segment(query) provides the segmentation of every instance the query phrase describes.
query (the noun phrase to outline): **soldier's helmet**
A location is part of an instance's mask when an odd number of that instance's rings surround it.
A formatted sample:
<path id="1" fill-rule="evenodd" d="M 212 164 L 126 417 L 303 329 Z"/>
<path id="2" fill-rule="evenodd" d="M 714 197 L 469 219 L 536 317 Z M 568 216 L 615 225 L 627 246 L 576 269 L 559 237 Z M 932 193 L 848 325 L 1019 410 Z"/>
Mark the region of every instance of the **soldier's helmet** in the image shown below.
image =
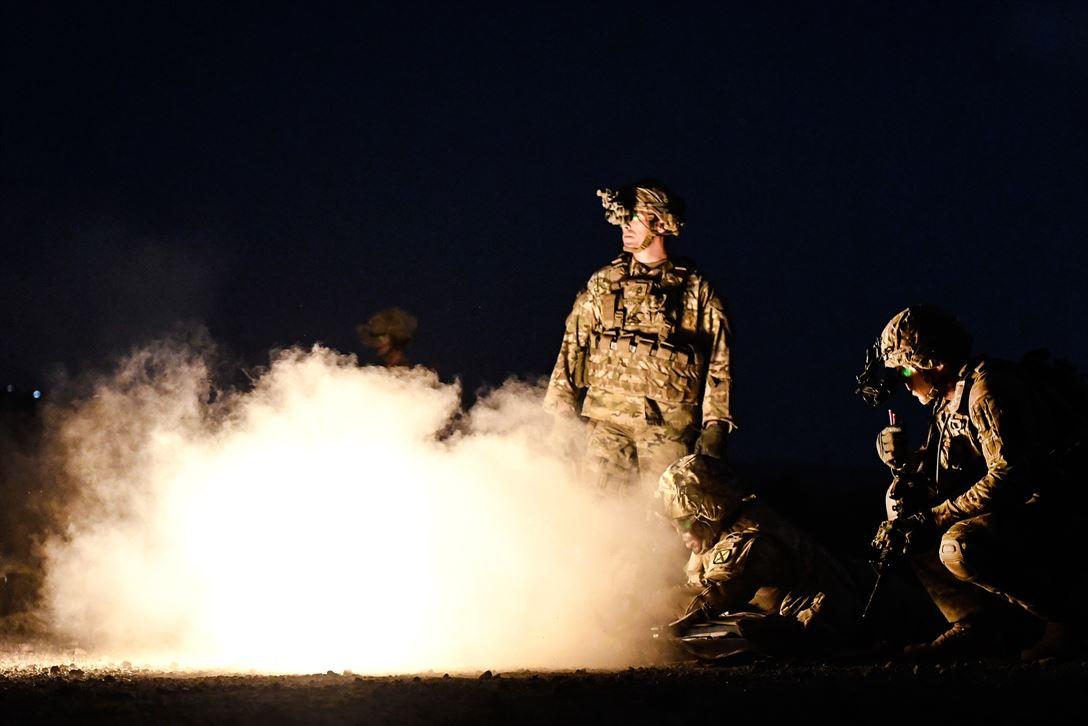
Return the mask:
<path id="1" fill-rule="evenodd" d="M 907 308 L 896 315 L 888 322 L 880 336 L 880 352 L 887 367 L 908 367 L 920 370 L 932 370 L 942 364 L 957 365 L 968 359 L 971 349 L 971 336 L 955 317 L 937 307 L 928 305 L 919 305 Z"/>
<path id="2" fill-rule="evenodd" d="M 362 343 L 366 346 L 373 348 L 379 346 L 381 338 L 387 338 L 396 346 L 405 346 L 413 339 L 418 325 L 417 319 L 413 316 L 400 308 L 392 307 L 373 314 L 367 321 L 356 326 L 356 330 Z"/>
<path id="3" fill-rule="evenodd" d="M 645 179 L 616 190 L 606 188 L 597 190 L 597 194 L 605 210 L 605 218 L 610 224 L 623 225 L 636 213 L 642 212 L 653 216 L 655 220 L 654 231 L 659 234 L 674 237 L 678 236 L 684 223 L 684 204 L 682 199 L 657 180 Z"/>
<path id="4" fill-rule="evenodd" d="M 717 458 L 694 454 L 680 458 L 668 467 L 659 479 L 657 495 L 663 502 L 667 517 L 674 521 L 696 519 L 711 524 L 721 522 L 736 512 L 745 495 L 732 471 Z"/>

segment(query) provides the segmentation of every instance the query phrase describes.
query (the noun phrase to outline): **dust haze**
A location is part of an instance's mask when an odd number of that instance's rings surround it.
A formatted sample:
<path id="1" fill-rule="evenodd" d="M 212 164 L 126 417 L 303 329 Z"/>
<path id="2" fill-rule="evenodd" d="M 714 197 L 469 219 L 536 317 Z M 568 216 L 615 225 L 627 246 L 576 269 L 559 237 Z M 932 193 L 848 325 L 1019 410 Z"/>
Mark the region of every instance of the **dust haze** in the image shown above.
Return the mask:
<path id="1" fill-rule="evenodd" d="M 584 431 L 576 420 L 557 427 L 541 407 L 542 387 L 514 379 L 483 395 L 470 411 L 460 411 L 460 390 L 426 369 L 361 368 L 354 357 L 320 347 L 280 352 L 244 393 L 216 389 L 207 348 L 166 339 L 133 353 L 81 395 L 51 411 L 53 452 L 57 468 L 73 491 L 61 533 L 45 542 L 44 614 L 53 631 L 96 657 L 163 667 L 300 672 L 349 669 L 359 673 L 531 668 L 617 667 L 648 662 L 648 627 L 668 616 L 664 586 L 677 580 L 684 557 L 672 532 L 651 514 L 655 502 L 644 495 L 604 498 L 578 479 L 576 462 Z"/>

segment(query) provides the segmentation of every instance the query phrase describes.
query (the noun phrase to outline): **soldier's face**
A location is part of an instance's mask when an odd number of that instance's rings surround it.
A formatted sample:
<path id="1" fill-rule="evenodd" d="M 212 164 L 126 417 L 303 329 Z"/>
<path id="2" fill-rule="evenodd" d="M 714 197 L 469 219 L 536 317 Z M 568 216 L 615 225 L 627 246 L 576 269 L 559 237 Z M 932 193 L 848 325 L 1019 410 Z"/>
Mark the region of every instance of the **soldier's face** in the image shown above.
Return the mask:
<path id="1" fill-rule="evenodd" d="M 393 350 L 393 342 L 391 337 L 387 335 L 381 335 L 376 337 L 374 348 L 377 355 L 382 356 L 388 355 Z"/>
<path id="2" fill-rule="evenodd" d="M 681 530 L 681 539 L 684 546 L 696 555 L 700 555 L 706 552 L 712 544 L 712 534 L 707 527 L 700 522 L 696 521 L 687 528 Z"/>
<path id="3" fill-rule="evenodd" d="M 900 367 L 898 371 L 904 378 L 905 385 L 914 397 L 923 405 L 929 405 L 943 393 L 940 383 L 942 379 L 941 370 L 929 371 L 918 370 L 904 367 Z"/>
<path id="4" fill-rule="evenodd" d="M 625 250 L 630 251 L 637 251 L 642 249 L 647 239 L 653 236 L 653 232 L 651 228 L 652 220 L 645 212 L 638 212 L 630 217 L 621 227 L 622 233 L 622 243 Z"/>

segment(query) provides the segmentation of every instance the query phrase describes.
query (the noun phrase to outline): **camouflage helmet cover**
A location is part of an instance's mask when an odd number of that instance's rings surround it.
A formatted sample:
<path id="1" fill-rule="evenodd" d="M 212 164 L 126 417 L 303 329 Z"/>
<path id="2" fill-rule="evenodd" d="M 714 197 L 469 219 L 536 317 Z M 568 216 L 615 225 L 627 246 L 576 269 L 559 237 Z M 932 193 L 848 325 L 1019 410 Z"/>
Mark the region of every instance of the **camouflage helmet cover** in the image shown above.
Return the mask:
<path id="1" fill-rule="evenodd" d="M 667 516 L 673 520 L 693 518 L 711 523 L 720 522 L 734 513 L 744 498 L 744 493 L 730 470 L 718 459 L 704 455 L 692 454 L 679 459 L 669 466 L 659 479 L 657 495 L 663 501 Z"/>
<path id="2" fill-rule="evenodd" d="M 359 324 L 356 329 L 362 343 L 368 347 L 377 347 L 380 338 L 387 337 L 396 345 L 405 345 L 411 341 L 415 334 L 418 324 L 417 318 L 399 308 L 393 307 L 376 312 L 364 323 Z"/>
<path id="3" fill-rule="evenodd" d="M 655 233 L 674 237 L 678 236 L 683 225 L 684 207 L 682 200 L 659 182 L 652 180 L 643 180 L 615 191 L 611 189 L 599 189 L 597 193 L 605 210 L 605 218 L 610 224 L 623 225 L 636 213 L 643 212 L 653 216 L 657 221 L 654 229 Z"/>
<path id="4" fill-rule="evenodd" d="M 953 316 L 935 306 L 920 305 L 910 307 L 900 312 L 889 321 L 880 336 L 880 351 L 887 367 L 908 367 L 920 370 L 932 370 L 945 363 L 959 364 L 970 356 L 971 338 L 960 322 Z"/>

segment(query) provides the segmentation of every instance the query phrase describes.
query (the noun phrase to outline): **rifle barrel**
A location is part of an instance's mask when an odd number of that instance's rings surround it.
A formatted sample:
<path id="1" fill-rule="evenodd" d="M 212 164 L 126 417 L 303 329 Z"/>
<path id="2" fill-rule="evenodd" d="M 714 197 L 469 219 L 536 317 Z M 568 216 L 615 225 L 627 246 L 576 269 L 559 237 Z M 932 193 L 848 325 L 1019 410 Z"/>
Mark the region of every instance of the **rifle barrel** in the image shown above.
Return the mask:
<path id="1" fill-rule="evenodd" d="M 877 572 L 876 580 L 870 593 L 866 604 L 861 615 L 862 621 L 866 620 L 873 604 L 876 595 L 880 587 L 884 572 L 883 567 L 881 567 Z"/>

